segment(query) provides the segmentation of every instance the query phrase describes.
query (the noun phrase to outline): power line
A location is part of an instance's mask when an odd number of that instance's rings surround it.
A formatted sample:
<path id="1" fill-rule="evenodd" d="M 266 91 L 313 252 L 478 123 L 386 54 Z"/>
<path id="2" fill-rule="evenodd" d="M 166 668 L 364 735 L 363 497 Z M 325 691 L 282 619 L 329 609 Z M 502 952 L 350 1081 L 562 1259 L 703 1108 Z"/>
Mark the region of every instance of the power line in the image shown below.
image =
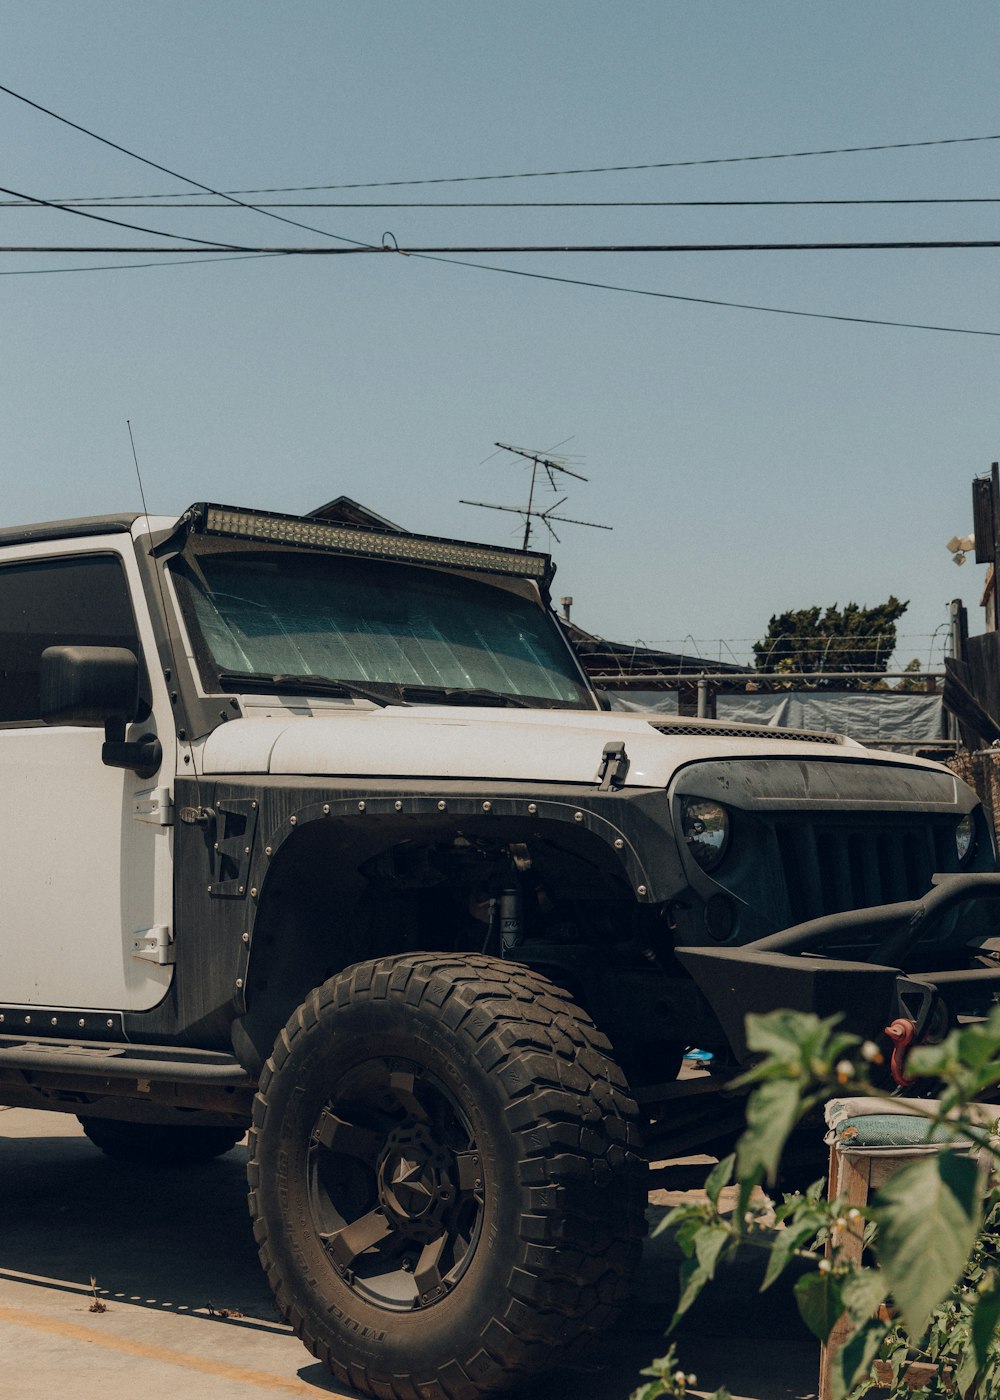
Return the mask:
<path id="1" fill-rule="evenodd" d="M 416 245 L 412 246 L 360 244 L 336 248 L 308 245 L 263 246 L 219 245 L 220 251 L 293 256 L 348 256 L 374 254 L 413 256 L 464 254 L 638 254 L 795 251 L 904 250 L 985 249 L 1000 248 L 1000 240 L 952 240 L 890 240 L 759 243 L 620 244 L 460 245 Z M 203 246 L 189 248 L 181 245 L 161 249 L 143 246 L 88 245 L 0 245 L 0 253 L 76 253 L 185 254 L 205 251 Z"/>
<path id="2" fill-rule="evenodd" d="M 212 203 L 205 201 L 181 201 L 179 196 L 169 196 L 172 202 L 167 205 L 154 202 L 154 196 L 128 201 L 123 197 L 106 196 L 94 198 L 71 198 L 52 201 L 61 208 L 110 208 L 231 209 L 250 207 L 256 212 L 268 209 L 448 209 L 561 208 L 577 209 L 596 208 L 705 208 L 912 206 L 998 204 L 1000 196 L 972 197 L 909 197 L 887 198 L 713 200 L 491 201 L 280 201 L 256 203 L 252 206 L 237 205 L 228 200 Z M 22 200 L 0 200 L 0 209 L 30 207 L 42 201 L 27 198 Z"/>
<path id="3" fill-rule="evenodd" d="M 0 193 L 16 196 L 20 200 L 27 201 L 30 205 L 50 208 L 130 230 L 149 233 L 159 237 L 176 238 L 176 233 L 156 229 L 99 215 L 77 207 L 72 207 L 38 197 L 31 196 L 0 186 Z M 207 247 L 213 247 L 228 251 L 243 251 L 240 245 L 221 243 L 217 240 L 202 240 L 190 236 L 189 241 Z"/>
<path id="4" fill-rule="evenodd" d="M 139 262 L 55 268 L 0 269 L 0 277 L 38 276 L 109 271 L 128 271 L 176 266 L 190 267 L 200 264 L 264 259 L 282 255 L 276 254 L 229 254 L 223 253 L 215 257 L 195 257 L 180 259 L 167 259 L 154 262 Z"/>
<path id="5" fill-rule="evenodd" d="M 359 247 L 368 246 L 326 231 L 291 219 L 266 209 L 259 210 L 230 194 L 225 193 L 141 155 L 49 109 L 8 87 L 0 83 L 0 91 L 88 137 L 152 168 L 204 191 L 209 194 L 233 204 L 298 228 Z M 240 246 L 239 251 L 248 251 Z M 9 194 L 14 192 L 2 191 Z"/>
<path id="6" fill-rule="evenodd" d="M 524 270 L 423 255 L 426 260 L 443 262 L 449 265 L 460 265 L 480 270 L 561 284 L 615 292 L 621 294 L 764 313 L 847 323 L 931 331 L 945 333 L 1000 338 L 1000 331 L 987 330 L 829 313 L 822 313 L 671 293 L 628 287 Z"/>
<path id="7" fill-rule="evenodd" d="M 961 335 L 1000 337 L 1000 331 L 818 312 L 663 292 L 470 262 L 424 254 L 414 254 L 421 260 L 578 287 L 616 292 L 620 294 L 763 313 L 891 328 L 914 329 Z M 149 263 L 121 263 L 83 267 L 16 269 L 0 270 L 0 277 L 60 275 L 109 271 L 128 271 L 176 266 L 190 267 L 201 264 L 259 259 L 283 255 L 266 253 L 222 254 L 218 256 L 163 260 Z"/>
<path id="8" fill-rule="evenodd" d="M 762 154 L 531 171 L 467 176 L 320 184 L 287 187 L 270 187 L 223 192 L 208 191 L 219 196 L 221 192 L 226 196 L 309 192 L 331 190 L 365 189 L 539 178 L 682 168 L 791 159 L 997 141 L 1000 133 L 974 136 L 814 149 Z M 174 195 L 164 194 L 124 195 L 119 198 L 171 199 Z M 38 105 L 0 85 L 0 89 L 34 106 Z M 174 176 L 195 184 L 183 176 Z M 167 174 L 175 174 L 157 166 Z"/>

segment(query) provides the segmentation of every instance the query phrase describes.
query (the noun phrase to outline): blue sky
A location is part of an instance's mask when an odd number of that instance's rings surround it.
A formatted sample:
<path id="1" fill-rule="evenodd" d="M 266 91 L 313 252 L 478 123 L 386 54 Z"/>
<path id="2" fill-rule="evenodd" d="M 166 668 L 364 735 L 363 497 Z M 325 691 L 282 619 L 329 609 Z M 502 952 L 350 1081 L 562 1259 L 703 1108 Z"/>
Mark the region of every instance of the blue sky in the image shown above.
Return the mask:
<path id="1" fill-rule="evenodd" d="M 554 592 L 573 594 L 575 620 L 614 639 L 700 642 L 711 654 L 743 657 L 773 612 L 814 604 L 910 598 L 900 659 L 926 659 L 950 597 L 964 596 L 978 631 L 982 568 L 952 566 L 944 542 L 971 529 L 971 479 L 1000 454 L 996 407 L 1000 339 L 811 320 L 611 293 L 402 257 L 271 258 L 124 270 L 2 276 L 0 519 L 11 522 L 139 507 L 125 419 L 131 420 L 151 510 L 171 512 L 203 498 L 300 512 L 345 492 L 413 530 L 507 542 L 520 534 L 515 517 L 467 508 L 460 497 L 518 504 L 528 495 L 524 464 L 492 454 L 495 439 L 543 450 L 563 441 L 589 483 L 573 483 L 565 514 L 614 524 L 614 533 L 565 528 Z M 404 0 L 175 1 L 171 4 L 14 0 L 6 6 L 0 83 L 167 167 L 219 190 L 422 179 L 733 156 L 999 133 L 1000 10 L 992 0 L 787 3 L 776 0 L 541 0 Z M 482 263 L 694 297 L 1000 331 L 999 250 L 483 256 Z M 307 209 L 286 214 L 343 237 L 377 245 L 390 230 L 400 245 L 996 238 L 1000 205 L 772 209 Z M 798 199 L 1000 196 L 1000 141 L 881 152 L 625 173 L 314 193 L 301 199 L 513 200 Z M 0 185 L 45 198 L 180 193 L 187 187 L 0 94 Z M 183 236 L 265 245 L 329 241 L 244 210 L 131 210 L 118 216 Z M 165 244 L 56 211 L 0 210 L 1 244 Z M 0 254 L 0 274 L 152 260 L 148 257 Z"/>

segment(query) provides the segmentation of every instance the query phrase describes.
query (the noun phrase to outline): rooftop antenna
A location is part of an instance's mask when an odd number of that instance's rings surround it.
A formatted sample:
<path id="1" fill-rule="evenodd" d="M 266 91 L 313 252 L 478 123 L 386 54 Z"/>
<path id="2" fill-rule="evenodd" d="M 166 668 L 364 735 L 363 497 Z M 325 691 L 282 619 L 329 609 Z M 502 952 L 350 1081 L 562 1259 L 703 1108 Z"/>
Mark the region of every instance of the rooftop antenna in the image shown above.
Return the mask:
<path id="1" fill-rule="evenodd" d="M 561 542 L 551 522 L 555 521 L 608 530 L 614 529 L 610 525 L 562 516 L 554 513 L 569 497 L 563 496 L 545 510 L 534 509 L 534 503 L 536 484 L 539 472 L 544 472 L 553 491 L 558 491 L 556 473 L 561 473 L 582 481 L 588 481 L 587 477 L 571 469 L 563 463 L 541 453 L 520 448 L 512 445 L 496 442 L 495 447 L 519 455 L 532 463 L 528 503 L 526 508 L 460 499 L 460 503 L 474 506 L 519 514 L 525 522 L 522 549 L 528 549 L 532 531 L 532 521 L 537 518 L 544 523 L 550 534 L 557 542 Z"/>

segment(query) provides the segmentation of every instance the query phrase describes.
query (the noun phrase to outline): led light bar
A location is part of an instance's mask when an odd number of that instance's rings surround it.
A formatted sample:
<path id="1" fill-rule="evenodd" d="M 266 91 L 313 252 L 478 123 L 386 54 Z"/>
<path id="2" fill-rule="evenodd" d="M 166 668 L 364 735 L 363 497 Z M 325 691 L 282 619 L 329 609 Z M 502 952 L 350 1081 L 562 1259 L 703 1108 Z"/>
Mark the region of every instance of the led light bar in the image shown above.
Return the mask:
<path id="1" fill-rule="evenodd" d="M 546 580 L 552 572 L 551 559 L 547 554 L 515 550 L 406 533 L 387 532 L 327 523 L 312 519 L 204 503 L 192 506 L 186 516 L 197 533 L 319 549 L 352 556 L 445 566 L 454 568 Z"/>

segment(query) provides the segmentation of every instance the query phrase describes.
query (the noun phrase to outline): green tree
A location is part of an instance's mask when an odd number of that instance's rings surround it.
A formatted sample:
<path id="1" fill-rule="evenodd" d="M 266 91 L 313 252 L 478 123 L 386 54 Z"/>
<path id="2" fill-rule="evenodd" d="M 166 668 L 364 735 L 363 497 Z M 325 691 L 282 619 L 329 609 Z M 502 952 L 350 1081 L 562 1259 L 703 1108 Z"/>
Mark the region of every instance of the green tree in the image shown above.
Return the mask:
<path id="1" fill-rule="evenodd" d="M 927 687 L 925 679 L 915 676 L 909 677 L 905 676 L 895 685 L 895 690 L 902 693 L 921 694 L 927 693 Z M 908 673 L 920 672 L 923 668 L 923 664 L 919 658 L 913 658 L 903 669 Z"/>
<path id="2" fill-rule="evenodd" d="M 841 609 L 836 603 L 823 609 L 818 606 L 788 611 L 770 618 L 766 635 L 753 646 L 757 671 L 768 673 L 804 671 L 830 673 L 832 683 L 843 689 L 845 673 L 886 670 L 896 645 L 896 624 L 909 604 L 891 595 L 886 602 L 867 608 L 850 601 Z M 851 688 L 873 688 L 878 682 L 847 682 Z"/>

